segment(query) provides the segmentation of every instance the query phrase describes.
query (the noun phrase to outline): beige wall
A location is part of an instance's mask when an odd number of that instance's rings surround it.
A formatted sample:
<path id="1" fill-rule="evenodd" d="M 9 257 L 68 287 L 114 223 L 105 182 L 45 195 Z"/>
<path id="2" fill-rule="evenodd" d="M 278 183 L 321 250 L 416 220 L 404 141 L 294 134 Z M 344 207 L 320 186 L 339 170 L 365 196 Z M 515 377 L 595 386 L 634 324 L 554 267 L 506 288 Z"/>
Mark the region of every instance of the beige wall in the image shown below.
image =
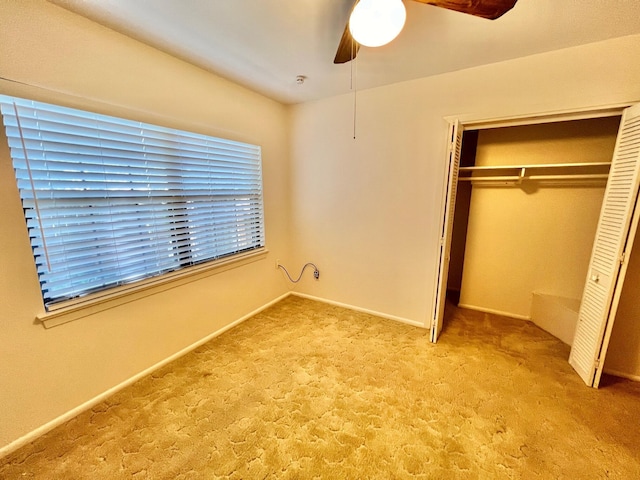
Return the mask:
<path id="1" fill-rule="evenodd" d="M 1 315 L 0 319 L 0 447 L 163 359 L 286 292 L 289 286 L 273 265 L 277 257 L 294 272 L 306 261 L 316 261 L 322 273 L 317 283 L 308 274 L 296 289 L 301 292 L 425 324 L 431 309 L 444 165 L 446 116 L 496 117 L 640 100 L 640 64 L 628 60 L 640 57 L 640 35 L 359 92 L 357 139 L 352 138 L 352 96 L 346 95 L 297 106 L 290 117 L 287 108 L 42 1 L 28 0 L 0 0 L 0 76 L 44 87 L 34 89 L 1 81 L 0 92 L 33 97 L 260 144 L 263 148 L 267 240 L 270 252 L 267 259 L 48 330 L 32 322 L 42 307 L 5 143 L 0 139 L 0 266 Z"/>
<path id="2" fill-rule="evenodd" d="M 357 139 L 352 138 L 353 96 L 346 95 L 296 106 L 293 113 L 292 154 L 292 228 L 296 262 L 315 260 L 322 271 L 322 281 L 304 280 L 297 289 L 301 292 L 426 324 L 432 307 L 447 128 L 446 116 L 459 116 L 465 120 L 575 109 L 640 100 L 640 64 L 628 60 L 640 57 L 640 36 L 633 36 L 529 57 L 399 84 L 358 92 Z"/>
<path id="3" fill-rule="evenodd" d="M 173 289 L 47 330 L 33 320 L 43 309 L 5 136 L 0 134 L 0 448 L 229 324 L 287 292 L 288 285 L 274 267 L 275 258 L 288 258 L 288 191 L 289 121 L 286 107 L 88 21 L 44 1 L 20 0 L 0 0 L 0 76 L 43 87 L 31 88 L 4 81 L 0 82 L 0 92 L 35 98 L 258 144 L 263 147 L 263 165 L 267 247 L 271 251 L 265 259 L 185 284 Z"/>
<path id="4" fill-rule="evenodd" d="M 640 289 L 640 231 L 635 239 L 622 292 L 605 362 L 605 371 L 625 375 L 640 381 L 640 297 L 638 293 Z"/>
<path id="5" fill-rule="evenodd" d="M 501 128 L 480 130 L 476 155 L 476 165 L 508 165 L 518 164 L 522 165 L 556 163 L 578 163 L 611 162 L 616 138 L 620 123 L 620 116 L 610 117 Z"/>
<path id="6" fill-rule="evenodd" d="M 548 186 L 534 182 L 508 187 L 474 185 L 471 200 L 460 302 L 461 305 L 523 318 L 530 318 L 532 297 L 533 292 L 577 299 L 581 298 L 604 193 L 604 180 L 599 187 L 569 186 Z M 486 130 L 480 131 L 475 165 L 516 165 L 595 162 L 611 162 L 620 118 L 609 118 Z"/>

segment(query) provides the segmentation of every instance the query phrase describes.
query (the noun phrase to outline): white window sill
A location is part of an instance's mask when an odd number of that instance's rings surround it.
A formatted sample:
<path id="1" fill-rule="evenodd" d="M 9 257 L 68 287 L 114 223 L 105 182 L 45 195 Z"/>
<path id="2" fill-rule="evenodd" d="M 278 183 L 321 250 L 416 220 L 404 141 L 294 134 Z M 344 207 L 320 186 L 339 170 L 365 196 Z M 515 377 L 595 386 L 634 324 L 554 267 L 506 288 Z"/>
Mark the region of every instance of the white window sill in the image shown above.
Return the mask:
<path id="1" fill-rule="evenodd" d="M 69 301 L 55 306 L 48 312 L 39 315 L 35 318 L 42 323 L 45 328 L 50 328 L 66 323 L 127 303 L 177 287 L 191 282 L 263 259 L 268 253 L 266 247 L 246 254 L 242 254 L 169 273 L 153 278 L 139 281 L 129 285 L 125 285 Z"/>

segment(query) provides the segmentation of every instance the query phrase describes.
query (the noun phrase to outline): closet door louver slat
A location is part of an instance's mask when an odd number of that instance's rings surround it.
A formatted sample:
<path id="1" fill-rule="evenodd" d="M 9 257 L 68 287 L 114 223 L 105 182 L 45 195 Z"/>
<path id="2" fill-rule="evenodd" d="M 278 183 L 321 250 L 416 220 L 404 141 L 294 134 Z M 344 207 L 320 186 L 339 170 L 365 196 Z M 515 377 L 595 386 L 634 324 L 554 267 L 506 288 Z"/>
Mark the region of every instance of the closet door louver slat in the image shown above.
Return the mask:
<path id="1" fill-rule="evenodd" d="M 638 212 L 634 212 L 638 195 L 640 162 L 640 104 L 626 110 L 623 116 L 616 144 L 591 258 L 569 362 L 587 385 L 597 387 L 602 370 L 608 342 L 626 269 L 626 265 L 635 234 Z"/>

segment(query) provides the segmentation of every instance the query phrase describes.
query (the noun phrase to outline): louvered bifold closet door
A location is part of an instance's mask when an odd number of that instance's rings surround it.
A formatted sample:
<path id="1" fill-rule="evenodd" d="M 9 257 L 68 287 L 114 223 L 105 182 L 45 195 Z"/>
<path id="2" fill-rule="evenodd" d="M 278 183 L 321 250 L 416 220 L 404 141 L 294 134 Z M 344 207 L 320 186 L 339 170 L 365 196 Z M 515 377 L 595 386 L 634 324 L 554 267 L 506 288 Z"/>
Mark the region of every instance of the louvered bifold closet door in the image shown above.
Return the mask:
<path id="1" fill-rule="evenodd" d="M 436 342 L 443 326 L 444 310 L 445 306 L 451 248 L 458 180 L 458 176 L 462 145 L 463 129 L 457 120 L 449 125 L 448 148 L 448 167 L 443 198 L 444 209 L 441 226 L 439 244 L 439 256 L 438 273 L 436 281 L 435 300 L 431 330 L 431 341 Z"/>
<path id="2" fill-rule="evenodd" d="M 577 326 L 569 361 L 587 385 L 597 387 L 604 362 L 608 339 L 614 321 L 617 305 L 635 232 L 636 222 L 632 222 L 638 194 L 640 161 L 640 104 L 628 109 L 624 112 L 617 140 L 592 253 Z"/>

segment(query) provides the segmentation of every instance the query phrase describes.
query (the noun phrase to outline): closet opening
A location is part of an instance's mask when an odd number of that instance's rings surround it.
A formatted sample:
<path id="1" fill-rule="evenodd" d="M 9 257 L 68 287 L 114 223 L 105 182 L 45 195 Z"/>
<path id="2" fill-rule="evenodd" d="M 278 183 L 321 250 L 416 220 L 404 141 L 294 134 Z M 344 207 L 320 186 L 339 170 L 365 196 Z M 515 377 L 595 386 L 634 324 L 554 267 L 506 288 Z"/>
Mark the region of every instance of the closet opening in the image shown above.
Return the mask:
<path id="1" fill-rule="evenodd" d="M 635 169 L 637 180 L 640 160 L 640 127 L 640 107 L 621 107 L 573 117 L 507 121 L 502 124 L 465 124 L 451 123 L 449 156 L 450 166 L 446 185 L 446 197 L 456 201 L 443 203 L 443 223 L 432 337 L 434 341 L 442 327 L 445 291 L 449 305 L 530 320 L 567 344 L 572 344 L 580 309 L 580 323 L 585 319 L 585 308 L 580 308 L 586 281 L 598 284 L 599 276 L 594 270 L 594 244 L 602 241 L 607 232 L 605 209 L 618 201 L 616 190 L 621 162 L 632 167 L 623 167 L 628 171 Z M 625 244 L 633 242 L 638 221 L 633 211 L 637 197 L 638 182 L 629 178 L 625 208 L 629 213 L 622 215 L 621 240 L 621 282 L 626 274 Z M 602 365 L 598 359 L 593 362 L 597 374 L 581 372 L 576 364 L 581 362 L 573 347 L 570 361 L 588 385 L 597 386 Z M 605 321 L 606 333 L 604 353 L 612 332 Z M 619 299 L 614 296 L 612 312 L 615 316 Z M 619 330 L 629 332 L 629 322 L 616 320 L 625 324 Z M 623 288 L 614 281 L 612 290 Z M 615 166 L 609 176 L 612 158 Z M 640 367 L 640 348 L 637 355 Z"/>
<path id="2" fill-rule="evenodd" d="M 546 322 L 547 315 L 536 316 L 541 310 L 575 310 L 576 315 L 583 289 L 620 121 L 620 116 L 592 119 L 464 131 L 461 151 L 447 288 L 448 300 L 462 307 L 530 320 L 569 344 L 576 325 L 569 315 L 562 315 L 553 322 Z"/>

